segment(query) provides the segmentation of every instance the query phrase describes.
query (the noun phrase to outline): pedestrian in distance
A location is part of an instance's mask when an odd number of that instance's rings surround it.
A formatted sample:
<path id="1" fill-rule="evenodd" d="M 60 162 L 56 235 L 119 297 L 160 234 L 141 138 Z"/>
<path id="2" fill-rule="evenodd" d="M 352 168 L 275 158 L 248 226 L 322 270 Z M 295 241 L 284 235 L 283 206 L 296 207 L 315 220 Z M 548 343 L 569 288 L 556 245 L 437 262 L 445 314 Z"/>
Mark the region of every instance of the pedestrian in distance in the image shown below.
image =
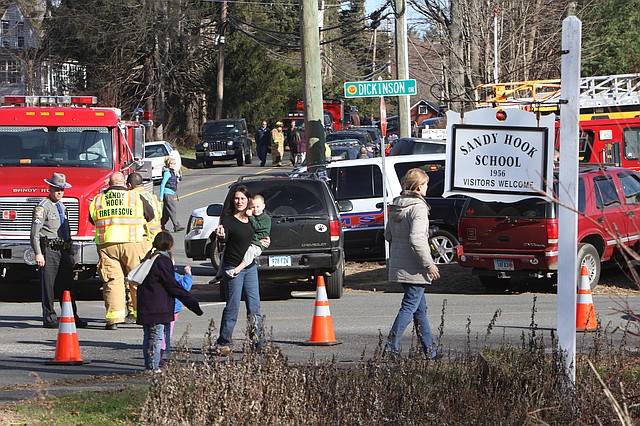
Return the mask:
<path id="1" fill-rule="evenodd" d="M 267 122 L 263 120 L 260 127 L 257 130 L 255 134 L 256 152 L 258 157 L 260 161 L 260 166 L 265 166 L 268 152 L 271 142 L 271 131 L 267 126 Z"/>
<path id="2" fill-rule="evenodd" d="M 232 278 L 223 273 L 223 284 L 226 288 L 226 305 L 222 314 L 219 336 L 217 340 L 217 353 L 222 356 L 230 355 L 232 350 L 232 336 L 237 320 L 241 298 L 244 294 L 247 314 L 249 322 L 250 337 L 256 349 L 260 350 L 265 346 L 260 308 L 260 297 L 257 265 L 253 261 Z M 239 185 L 232 191 L 233 203 L 228 211 L 224 212 L 216 232 L 217 238 L 225 244 L 221 267 L 224 271 L 235 268 L 240 265 L 247 250 L 250 246 L 255 233 L 246 211 L 251 195 L 245 186 Z M 270 238 L 265 238 L 259 241 L 263 247 L 268 248 L 270 243 Z"/>
<path id="3" fill-rule="evenodd" d="M 181 226 L 177 217 L 177 208 L 176 203 L 178 200 L 177 194 L 178 186 L 178 179 L 175 169 L 177 165 L 175 159 L 169 156 L 165 157 L 165 166 L 163 169 L 163 175 L 160 187 L 159 198 L 163 205 L 162 216 L 161 221 L 162 229 L 166 229 L 166 226 L 170 219 L 173 224 L 173 232 L 179 232 L 185 230 L 184 226 Z"/>
<path id="4" fill-rule="evenodd" d="M 427 316 L 427 307 L 425 293 L 425 287 L 440 277 L 439 270 L 432 257 L 428 237 L 429 222 L 428 217 L 429 207 L 425 199 L 429 178 L 426 172 L 417 168 L 409 170 L 402 180 L 402 191 L 400 196 L 396 197 L 390 205 L 390 216 L 385 231 L 385 238 L 390 244 L 390 255 L 388 261 L 388 278 L 390 282 L 401 284 L 404 290 L 404 294 L 399 311 L 391 328 L 384 350 L 385 354 L 400 355 L 400 342 L 403 332 L 413 319 L 414 324 L 424 352 L 428 358 L 435 358 L 436 353 Z"/>
<path id="5" fill-rule="evenodd" d="M 272 155 L 272 165 L 275 167 L 282 167 L 282 159 L 284 155 L 284 143 L 283 122 L 278 121 L 275 128 L 271 132 L 272 145 L 271 149 Z"/>
<path id="6" fill-rule="evenodd" d="M 174 327 L 179 315 L 183 308 L 182 302 L 178 299 L 176 299 L 174 309 L 174 317 L 169 326 L 170 327 L 165 327 L 165 335 L 161 345 L 160 364 L 161 367 L 170 360 L 171 343 Z M 190 265 L 186 265 L 184 268 L 184 275 L 180 275 L 174 268 L 174 275 L 176 282 L 186 290 L 190 292 L 193 282 L 193 278 Z M 175 261 L 172 254 L 171 259 L 175 266 Z"/>
<path id="7" fill-rule="evenodd" d="M 152 244 L 155 237 L 161 230 L 162 204 L 155 195 L 144 188 L 144 182 L 141 174 L 137 172 L 133 172 L 127 176 L 126 185 L 128 190 L 137 192 L 150 204 L 153 209 L 154 217 L 144 225 L 144 232 L 142 241 L 136 242 L 140 247 L 138 252 L 146 254 L 152 249 Z M 125 324 L 136 324 L 136 294 L 137 284 L 133 282 L 128 282 L 126 287 L 127 301 L 127 314 L 125 318 Z"/>
<path id="8" fill-rule="evenodd" d="M 304 162 L 306 158 L 307 146 L 307 141 L 304 123 L 300 130 L 297 138 L 295 159 L 295 164 L 299 166 Z"/>
<path id="9" fill-rule="evenodd" d="M 34 251 L 36 264 L 40 269 L 43 321 L 43 328 L 58 328 L 59 320 L 54 308 L 55 297 L 62 303 L 62 295 L 64 290 L 69 290 L 72 297 L 72 306 L 77 328 L 86 328 L 88 323 L 78 317 L 76 302 L 76 287 L 73 275 L 73 268 L 75 264 L 73 247 L 67 210 L 62 201 L 65 189 L 72 187 L 66 181 L 66 175 L 59 173 L 53 173 L 52 177 L 43 181 L 49 185 L 49 196 L 37 204 L 33 211 L 30 235 L 31 246 Z"/>
<path id="10" fill-rule="evenodd" d="M 197 315 L 202 316 L 203 312 L 196 298 L 194 297 L 176 281 L 174 274 L 174 266 L 170 256 L 174 241 L 170 233 L 163 231 L 156 235 L 153 244 L 153 252 L 149 255 L 156 258 L 148 274 L 138 288 L 138 312 L 137 323 L 143 326 L 143 351 L 145 370 L 156 373 L 160 372 L 161 348 L 162 341 L 165 336 L 165 328 L 169 326 L 174 317 L 175 302 L 176 298 Z"/>
<path id="11" fill-rule="evenodd" d="M 295 167 L 296 165 L 296 151 L 300 136 L 298 128 L 297 129 L 295 120 L 291 120 L 290 127 L 287 133 L 287 146 L 289 146 L 290 152 L 290 157 L 291 165 Z"/>
<path id="12" fill-rule="evenodd" d="M 125 277 L 139 264 L 146 254 L 139 243 L 144 240 L 145 225 L 155 217 L 153 208 L 138 191 L 127 191 L 124 174 L 120 172 L 115 172 L 110 175 L 108 191 L 96 195 L 90 205 L 89 212 L 89 220 L 95 227 L 95 242 L 97 246 L 99 259 L 97 267 L 98 274 L 103 283 L 103 294 L 106 312 L 106 330 L 117 330 L 117 324 L 125 322 L 126 313 Z"/>

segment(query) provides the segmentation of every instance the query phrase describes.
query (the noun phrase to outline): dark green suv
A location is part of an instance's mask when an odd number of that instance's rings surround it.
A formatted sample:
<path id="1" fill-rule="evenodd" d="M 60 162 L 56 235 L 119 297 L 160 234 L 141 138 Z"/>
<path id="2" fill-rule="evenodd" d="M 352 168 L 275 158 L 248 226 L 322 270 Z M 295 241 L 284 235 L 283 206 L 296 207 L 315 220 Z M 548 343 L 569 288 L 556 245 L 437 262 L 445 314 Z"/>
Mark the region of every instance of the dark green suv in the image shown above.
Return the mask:
<path id="1" fill-rule="evenodd" d="M 238 167 L 247 164 L 251 164 L 252 160 L 251 140 L 249 137 L 246 122 L 244 118 L 237 119 L 228 119 L 209 121 L 204 124 L 201 136 L 201 143 L 196 146 L 196 159 L 201 162 L 204 167 L 212 165 L 214 161 L 236 160 Z"/>

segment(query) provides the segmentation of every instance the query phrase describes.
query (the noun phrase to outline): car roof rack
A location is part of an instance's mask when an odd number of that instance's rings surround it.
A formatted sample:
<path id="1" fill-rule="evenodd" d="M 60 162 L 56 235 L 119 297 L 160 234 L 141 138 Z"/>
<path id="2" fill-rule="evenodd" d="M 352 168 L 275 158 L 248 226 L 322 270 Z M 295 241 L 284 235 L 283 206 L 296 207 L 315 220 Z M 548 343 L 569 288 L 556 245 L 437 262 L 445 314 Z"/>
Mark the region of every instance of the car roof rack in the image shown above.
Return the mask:
<path id="1" fill-rule="evenodd" d="M 273 172 L 263 173 L 259 175 L 245 175 L 238 177 L 236 183 L 240 182 L 255 181 L 264 180 L 265 178 L 272 179 L 282 178 L 283 179 L 292 179 L 290 178 L 299 179 L 318 180 L 322 177 L 318 173 L 306 172 L 286 172 Z"/>

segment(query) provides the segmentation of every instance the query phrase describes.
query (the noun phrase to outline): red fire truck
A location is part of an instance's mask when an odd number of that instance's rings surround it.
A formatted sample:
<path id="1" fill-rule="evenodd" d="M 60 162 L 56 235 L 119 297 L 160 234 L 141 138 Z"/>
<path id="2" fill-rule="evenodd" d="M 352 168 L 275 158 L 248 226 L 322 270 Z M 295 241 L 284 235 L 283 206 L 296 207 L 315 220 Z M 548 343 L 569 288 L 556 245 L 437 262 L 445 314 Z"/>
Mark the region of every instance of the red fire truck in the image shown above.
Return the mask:
<path id="1" fill-rule="evenodd" d="M 325 124 L 330 125 L 330 130 L 333 131 L 343 130 L 347 128 L 351 125 L 360 125 L 360 122 L 357 108 L 352 106 L 346 105 L 342 99 L 323 99 L 323 108 L 325 115 L 327 114 L 331 116 L 331 123 L 327 123 L 328 119 L 325 119 Z M 285 124 L 295 119 L 297 123 L 304 121 L 304 102 L 300 99 L 296 105 L 296 111 L 290 113 L 284 118 Z"/>
<path id="2" fill-rule="evenodd" d="M 122 121 L 120 109 L 94 106 L 97 98 L 88 96 L 39 97 L 35 96 L 5 96 L 0 107 L 0 278 L 10 278 L 35 271 L 35 256 L 29 241 L 33 207 L 48 194 L 48 185 L 43 181 L 54 173 L 64 173 L 72 187 L 65 191 L 63 201 L 68 209 L 71 234 L 76 253 L 77 279 L 89 278 L 94 275 L 98 257 L 94 241 L 94 229 L 87 219 L 91 199 L 106 187 L 111 172 L 121 171 L 127 174 L 137 168 L 144 155 L 145 127 L 139 121 Z"/>

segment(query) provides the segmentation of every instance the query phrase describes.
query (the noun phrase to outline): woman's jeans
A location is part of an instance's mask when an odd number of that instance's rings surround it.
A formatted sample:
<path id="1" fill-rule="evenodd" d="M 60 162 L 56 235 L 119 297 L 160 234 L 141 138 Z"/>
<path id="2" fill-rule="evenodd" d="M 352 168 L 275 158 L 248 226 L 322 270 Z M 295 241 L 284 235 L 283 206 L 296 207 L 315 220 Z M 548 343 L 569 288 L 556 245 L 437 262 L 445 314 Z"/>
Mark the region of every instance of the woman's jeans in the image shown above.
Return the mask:
<path id="1" fill-rule="evenodd" d="M 413 318 L 416 329 L 416 333 L 420 338 L 423 350 L 427 357 L 432 358 L 436 357 L 436 349 L 433 344 L 431 329 L 427 317 L 427 309 L 424 285 L 402 284 L 404 288 L 404 295 L 399 312 L 396 317 L 388 337 L 385 347 L 385 351 L 396 354 L 400 354 L 400 341 L 403 333 Z"/>
<path id="2" fill-rule="evenodd" d="M 232 346 L 232 336 L 237 320 L 242 295 L 244 294 L 246 308 L 250 326 L 250 334 L 249 336 L 258 348 L 264 347 L 264 339 L 262 331 L 258 274 L 256 265 L 253 263 L 239 272 L 237 276 L 231 279 L 225 274 L 223 274 L 223 279 L 226 283 L 227 295 L 227 302 L 222 314 L 220 330 L 220 335 L 216 343 L 220 346 Z M 233 267 L 225 264 L 221 269 L 226 270 Z"/>
<path id="3" fill-rule="evenodd" d="M 160 367 L 160 354 L 165 328 L 168 324 L 157 323 L 159 324 L 144 324 L 143 327 L 144 334 L 143 339 L 143 352 L 145 367 L 146 370 L 158 370 Z"/>

